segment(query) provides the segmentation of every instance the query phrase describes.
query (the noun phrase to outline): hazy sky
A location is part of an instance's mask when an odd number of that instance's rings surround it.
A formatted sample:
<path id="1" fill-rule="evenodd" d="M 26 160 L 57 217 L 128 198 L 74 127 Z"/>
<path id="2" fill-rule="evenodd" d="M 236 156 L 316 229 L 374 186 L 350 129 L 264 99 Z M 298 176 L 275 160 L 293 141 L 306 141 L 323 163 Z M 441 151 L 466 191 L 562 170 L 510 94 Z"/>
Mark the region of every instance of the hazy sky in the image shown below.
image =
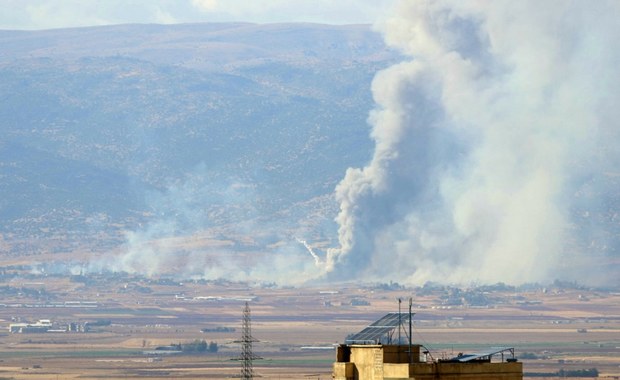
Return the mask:
<path id="1" fill-rule="evenodd" d="M 262 23 L 285 22 L 313 22 L 335 24 L 372 23 L 390 10 L 395 0 L 209 0 L 0 0 L 0 29 L 26 29 L 30 30 L 130 23 L 166 23 L 215 22 L 240 21 Z"/>

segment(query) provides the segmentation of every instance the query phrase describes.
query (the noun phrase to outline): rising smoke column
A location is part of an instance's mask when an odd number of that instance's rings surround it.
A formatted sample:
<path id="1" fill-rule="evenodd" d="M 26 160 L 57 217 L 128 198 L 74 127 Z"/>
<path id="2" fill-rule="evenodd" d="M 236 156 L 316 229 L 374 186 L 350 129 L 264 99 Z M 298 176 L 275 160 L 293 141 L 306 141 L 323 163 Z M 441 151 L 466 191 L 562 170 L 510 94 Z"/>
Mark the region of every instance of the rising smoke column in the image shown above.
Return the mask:
<path id="1" fill-rule="evenodd" d="M 551 280 L 562 276 L 556 268 L 566 257 L 576 221 L 574 213 L 576 195 L 584 188 L 584 180 L 618 168 L 618 149 L 613 149 L 618 133 L 620 82 L 618 73 L 620 29 L 617 22 L 620 3 L 613 1 L 479 1 L 402 1 L 396 16 L 382 26 L 387 43 L 412 58 L 377 74 L 372 86 L 377 107 L 369 116 L 376 147 L 371 161 L 365 168 L 350 168 L 336 190 L 336 198 L 340 205 L 338 234 L 340 247 L 327 252 L 327 270 L 332 278 L 391 279 L 416 284 L 433 281 L 467 284 L 475 282 L 499 282 L 519 283 Z M 576 255 L 569 259 L 587 261 L 587 257 Z M 591 180 L 588 186 L 606 186 Z"/>

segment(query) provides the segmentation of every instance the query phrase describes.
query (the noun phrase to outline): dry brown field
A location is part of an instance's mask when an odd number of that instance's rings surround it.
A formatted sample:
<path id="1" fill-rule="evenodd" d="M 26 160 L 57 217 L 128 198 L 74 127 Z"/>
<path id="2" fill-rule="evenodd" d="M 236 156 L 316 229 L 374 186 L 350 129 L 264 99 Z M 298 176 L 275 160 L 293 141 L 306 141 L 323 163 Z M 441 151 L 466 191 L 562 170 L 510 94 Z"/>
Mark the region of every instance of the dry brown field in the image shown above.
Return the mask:
<path id="1" fill-rule="evenodd" d="M 430 350 L 434 358 L 446 358 L 461 352 L 474 352 L 500 347 L 514 347 L 517 357 L 523 356 L 525 373 L 549 373 L 564 370 L 597 368 L 601 378 L 620 378 L 620 294 L 580 290 L 552 289 L 548 291 L 512 292 L 493 292 L 494 305 L 483 308 L 441 305 L 437 292 L 421 294 L 413 290 L 386 290 L 378 287 L 349 285 L 296 288 L 267 288 L 242 284 L 158 281 L 121 275 L 115 276 L 92 276 L 87 279 L 47 276 L 14 277 L 0 286 L 23 290 L 15 294 L 4 294 L 0 314 L 0 379 L 231 379 L 240 373 L 240 363 L 232 359 L 240 356 L 241 318 L 245 299 L 250 299 L 255 354 L 263 358 L 253 361 L 255 373 L 267 379 L 330 379 L 334 350 L 329 348 L 344 341 L 348 334 L 356 332 L 388 312 L 398 311 L 398 298 L 403 298 L 402 311 L 407 312 L 409 296 L 414 300 L 413 339 Z M 57 323 L 107 321 L 110 325 L 95 327 L 87 333 L 62 332 L 10 334 L 7 327 L 16 321 L 34 321 L 47 318 Z M 204 354 L 151 354 L 155 347 L 190 342 L 196 339 L 217 343 L 219 352 Z M 204 328 L 213 329 L 218 327 L 235 328 L 228 332 L 200 332 Z M 360 306 L 352 306 L 352 300 L 363 301 Z"/>

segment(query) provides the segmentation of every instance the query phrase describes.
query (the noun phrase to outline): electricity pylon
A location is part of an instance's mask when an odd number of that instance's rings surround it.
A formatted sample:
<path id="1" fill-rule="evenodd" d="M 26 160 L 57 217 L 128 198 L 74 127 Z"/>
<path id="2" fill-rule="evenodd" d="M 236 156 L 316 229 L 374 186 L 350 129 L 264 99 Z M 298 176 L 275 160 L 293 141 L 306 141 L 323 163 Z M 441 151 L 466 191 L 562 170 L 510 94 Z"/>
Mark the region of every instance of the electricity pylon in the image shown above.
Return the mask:
<path id="1" fill-rule="evenodd" d="M 253 369 L 253 359 L 262 359 L 253 353 L 253 342 L 257 341 L 252 337 L 251 330 L 251 314 L 248 302 L 245 302 L 245 306 L 243 311 L 242 328 L 242 339 L 236 342 L 242 344 L 241 356 L 236 360 L 240 360 L 242 364 L 241 374 L 240 378 L 246 380 L 250 380 L 256 377 L 261 377 L 254 374 Z"/>

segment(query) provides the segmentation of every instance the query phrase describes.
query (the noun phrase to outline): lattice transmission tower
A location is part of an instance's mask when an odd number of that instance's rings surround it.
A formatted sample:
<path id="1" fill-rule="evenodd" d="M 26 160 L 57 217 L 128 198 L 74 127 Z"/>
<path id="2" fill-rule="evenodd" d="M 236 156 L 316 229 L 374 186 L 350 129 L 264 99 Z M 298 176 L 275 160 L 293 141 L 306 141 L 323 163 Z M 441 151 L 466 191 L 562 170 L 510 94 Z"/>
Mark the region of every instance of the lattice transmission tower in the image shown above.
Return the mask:
<path id="1" fill-rule="evenodd" d="M 242 328 L 242 337 L 240 341 L 237 342 L 242 344 L 241 356 L 237 360 L 241 360 L 242 366 L 240 379 L 249 380 L 259 376 L 255 375 L 253 369 L 253 360 L 261 358 L 253 354 L 253 343 L 258 341 L 252 337 L 251 330 L 251 315 L 249 303 L 245 301 L 245 306 L 243 311 Z"/>

